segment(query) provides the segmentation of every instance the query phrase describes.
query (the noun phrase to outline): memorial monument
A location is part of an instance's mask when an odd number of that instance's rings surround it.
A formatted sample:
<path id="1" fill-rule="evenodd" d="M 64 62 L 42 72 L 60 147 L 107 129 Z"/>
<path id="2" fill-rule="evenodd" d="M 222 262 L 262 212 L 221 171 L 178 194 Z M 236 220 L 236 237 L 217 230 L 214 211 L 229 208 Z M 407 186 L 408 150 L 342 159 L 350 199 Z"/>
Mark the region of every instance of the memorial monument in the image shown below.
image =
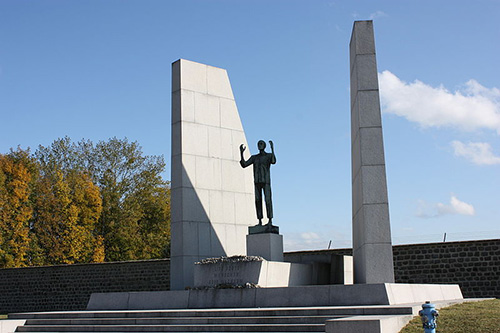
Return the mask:
<path id="1" fill-rule="evenodd" d="M 239 164 L 240 158 L 238 148 L 241 143 L 247 144 L 245 136 L 226 70 L 186 60 L 180 59 L 172 64 L 172 116 L 171 205 L 171 290 L 178 290 L 193 285 L 194 263 L 206 258 L 246 254 L 245 238 L 249 226 L 253 224 L 252 214 L 254 199 L 252 175 L 250 170 L 241 168 Z"/>
<path id="2" fill-rule="evenodd" d="M 379 96 L 378 77 L 376 61 L 373 25 L 373 21 L 355 21 L 350 42 L 351 120 L 351 153 L 352 175 L 352 224 L 354 283 L 394 283 L 394 273 L 386 178 L 384 150 Z"/>

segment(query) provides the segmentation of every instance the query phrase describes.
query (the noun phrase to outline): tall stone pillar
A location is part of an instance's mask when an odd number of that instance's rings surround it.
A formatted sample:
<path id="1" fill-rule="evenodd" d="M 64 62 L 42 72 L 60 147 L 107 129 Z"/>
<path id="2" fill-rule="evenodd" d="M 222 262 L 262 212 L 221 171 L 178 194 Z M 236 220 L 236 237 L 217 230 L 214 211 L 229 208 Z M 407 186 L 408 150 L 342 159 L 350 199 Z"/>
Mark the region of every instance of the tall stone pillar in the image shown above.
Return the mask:
<path id="1" fill-rule="evenodd" d="M 226 70 L 186 60 L 180 59 L 172 64 L 172 134 L 171 185 L 171 290 L 183 289 L 187 286 L 194 286 L 194 262 L 209 257 L 240 255 L 246 255 L 246 236 L 249 226 L 255 223 L 253 181 L 251 168 L 244 169 L 239 165 L 240 156 L 239 145 L 247 143 Z"/>
<path id="2" fill-rule="evenodd" d="M 383 140 L 376 59 L 373 26 L 373 21 L 355 21 L 350 43 L 351 119 L 352 194 L 354 283 L 394 283 L 394 278 L 393 258 L 390 225 Z"/>

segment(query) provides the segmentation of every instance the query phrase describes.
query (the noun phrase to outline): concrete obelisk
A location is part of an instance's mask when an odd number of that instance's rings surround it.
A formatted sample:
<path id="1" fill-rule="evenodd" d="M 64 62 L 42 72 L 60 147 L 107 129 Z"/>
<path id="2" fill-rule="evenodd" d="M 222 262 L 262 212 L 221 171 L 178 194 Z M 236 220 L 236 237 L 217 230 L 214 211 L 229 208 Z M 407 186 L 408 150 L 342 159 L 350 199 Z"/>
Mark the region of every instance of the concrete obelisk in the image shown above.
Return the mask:
<path id="1" fill-rule="evenodd" d="M 355 21 L 350 43 L 351 119 L 352 194 L 354 283 L 394 283 L 394 274 L 386 176 L 381 117 L 373 25 L 373 21 Z"/>

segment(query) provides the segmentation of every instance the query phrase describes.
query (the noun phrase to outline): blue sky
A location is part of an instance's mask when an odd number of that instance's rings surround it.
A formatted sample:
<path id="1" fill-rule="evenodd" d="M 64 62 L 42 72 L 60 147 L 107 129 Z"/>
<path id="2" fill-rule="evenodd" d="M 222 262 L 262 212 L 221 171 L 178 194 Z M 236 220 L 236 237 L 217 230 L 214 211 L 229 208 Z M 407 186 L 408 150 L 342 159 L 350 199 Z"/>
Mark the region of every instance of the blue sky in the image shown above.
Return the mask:
<path id="1" fill-rule="evenodd" d="M 170 168 L 170 117 L 171 63 L 181 58 L 227 69 L 250 148 L 260 139 L 274 140 L 278 162 L 272 169 L 275 221 L 284 236 L 286 250 L 317 249 L 326 248 L 332 239 L 332 247 L 347 247 L 351 241 L 350 130 L 348 45 L 354 20 L 374 19 L 374 23 L 383 114 L 383 123 L 393 243 L 440 241 L 446 231 L 449 239 L 500 238 L 500 67 L 497 62 L 500 51 L 500 1 L 381 1 L 259 0 L 191 1 L 111 0 L 49 1 L 1 0 L 0 5 L 0 152 L 5 153 L 12 147 L 35 148 L 67 135 L 73 139 L 105 140 L 114 136 L 138 141 L 146 154 L 163 155 Z"/>

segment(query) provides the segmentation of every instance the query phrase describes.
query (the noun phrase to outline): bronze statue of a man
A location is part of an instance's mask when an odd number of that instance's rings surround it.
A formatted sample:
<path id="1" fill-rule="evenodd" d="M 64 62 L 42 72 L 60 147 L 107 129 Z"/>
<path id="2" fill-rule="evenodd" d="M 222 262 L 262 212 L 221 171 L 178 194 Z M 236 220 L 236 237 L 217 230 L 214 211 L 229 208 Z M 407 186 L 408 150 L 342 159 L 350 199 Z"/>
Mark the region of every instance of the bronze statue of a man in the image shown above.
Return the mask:
<path id="1" fill-rule="evenodd" d="M 270 171 L 270 165 L 276 163 L 276 158 L 274 152 L 274 146 L 272 141 L 269 141 L 271 149 L 271 153 L 265 153 L 266 144 L 263 140 L 259 140 L 257 145 L 260 153 L 251 156 L 246 162 L 242 154 L 246 148 L 242 143 L 240 146 L 240 154 L 241 156 L 240 165 L 245 168 L 253 164 L 255 199 L 257 217 L 259 221 L 259 225 L 262 225 L 263 212 L 262 209 L 262 191 L 264 191 L 267 215 L 268 219 L 268 225 L 272 225 L 273 212 L 272 207 Z"/>

